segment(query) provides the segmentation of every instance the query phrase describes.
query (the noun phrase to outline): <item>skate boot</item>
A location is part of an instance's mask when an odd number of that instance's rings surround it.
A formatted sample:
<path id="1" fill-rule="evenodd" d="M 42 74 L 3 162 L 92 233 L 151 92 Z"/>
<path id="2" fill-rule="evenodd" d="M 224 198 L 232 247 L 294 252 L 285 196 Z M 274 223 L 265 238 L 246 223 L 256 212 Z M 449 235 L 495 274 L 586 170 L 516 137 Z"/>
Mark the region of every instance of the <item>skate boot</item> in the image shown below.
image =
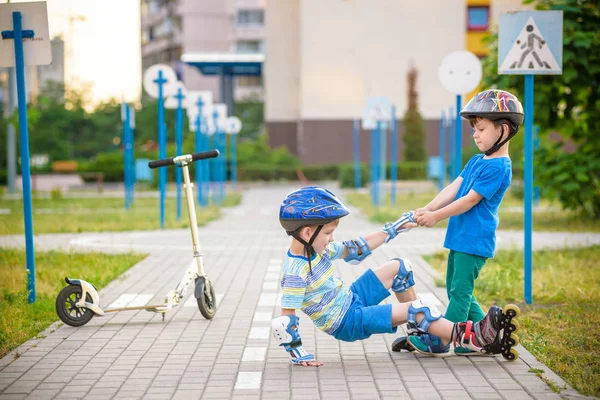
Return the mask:
<path id="1" fill-rule="evenodd" d="M 475 322 L 469 321 L 456 324 L 456 334 L 454 342 L 456 347 L 461 346 L 470 350 L 489 355 L 500 354 L 506 359 L 512 361 L 517 359 L 519 355 L 516 349 L 511 348 L 519 343 L 519 338 L 515 333 L 519 328 L 519 323 L 514 317 L 518 316 L 520 312 L 519 308 L 514 305 L 510 304 L 505 307 L 504 312 L 500 307 L 492 306 L 485 317 L 481 321 Z"/>

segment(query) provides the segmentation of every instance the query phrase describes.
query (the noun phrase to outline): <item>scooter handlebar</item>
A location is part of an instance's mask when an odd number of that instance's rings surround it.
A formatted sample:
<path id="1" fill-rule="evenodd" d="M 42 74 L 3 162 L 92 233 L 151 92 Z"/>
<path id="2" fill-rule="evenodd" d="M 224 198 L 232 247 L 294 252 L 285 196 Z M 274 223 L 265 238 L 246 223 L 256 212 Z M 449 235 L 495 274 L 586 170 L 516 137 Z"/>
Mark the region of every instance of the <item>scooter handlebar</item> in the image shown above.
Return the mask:
<path id="1" fill-rule="evenodd" d="M 219 150 L 213 150 L 191 154 L 192 161 L 195 161 L 212 158 L 215 158 L 219 156 Z M 153 169 L 166 166 L 173 165 L 175 164 L 174 157 L 164 159 L 151 161 L 148 164 L 149 168 Z"/>

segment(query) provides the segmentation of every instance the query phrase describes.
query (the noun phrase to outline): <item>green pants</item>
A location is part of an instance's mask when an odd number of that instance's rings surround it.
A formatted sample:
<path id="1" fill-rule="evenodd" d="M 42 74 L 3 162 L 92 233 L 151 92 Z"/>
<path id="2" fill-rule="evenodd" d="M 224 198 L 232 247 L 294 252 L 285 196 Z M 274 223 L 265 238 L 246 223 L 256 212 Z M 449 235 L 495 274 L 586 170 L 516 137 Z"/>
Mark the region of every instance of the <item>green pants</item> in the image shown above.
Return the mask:
<path id="1" fill-rule="evenodd" d="M 484 318 L 485 314 L 481 308 L 473 294 L 475 281 L 488 258 L 451 250 L 448 257 L 446 280 L 447 293 L 449 300 L 449 304 L 445 314 L 445 318 L 453 322 L 460 322 L 468 320 L 478 321 Z"/>

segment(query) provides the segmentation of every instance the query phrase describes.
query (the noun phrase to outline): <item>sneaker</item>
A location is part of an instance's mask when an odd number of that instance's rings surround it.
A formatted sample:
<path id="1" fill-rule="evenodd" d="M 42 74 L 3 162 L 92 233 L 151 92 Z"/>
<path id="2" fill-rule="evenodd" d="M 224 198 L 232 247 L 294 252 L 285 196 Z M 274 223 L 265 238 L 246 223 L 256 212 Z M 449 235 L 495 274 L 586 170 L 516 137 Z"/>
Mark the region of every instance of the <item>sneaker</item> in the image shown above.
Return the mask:
<path id="1" fill-rule="evenodd" d="M 425 355 L 437 357 L 445 357 L 451 355 L 450 351 L 450 346 L 442 342 L 440 338 L 434 335 L 428 334 L 424 334 L 419 336 L 409 336 L 408 341 L 409 345 L 413 347 L 418 353 Z"/>
<path id="2" fill-rule="evenodd" d="M 455 355 L 464 356 L 493 356 L 493 354 L 487 354 L 479 352 L 474 351 L 467 348 L 465 347 L 459 346 L 454 349 L 454 351 Z"/>

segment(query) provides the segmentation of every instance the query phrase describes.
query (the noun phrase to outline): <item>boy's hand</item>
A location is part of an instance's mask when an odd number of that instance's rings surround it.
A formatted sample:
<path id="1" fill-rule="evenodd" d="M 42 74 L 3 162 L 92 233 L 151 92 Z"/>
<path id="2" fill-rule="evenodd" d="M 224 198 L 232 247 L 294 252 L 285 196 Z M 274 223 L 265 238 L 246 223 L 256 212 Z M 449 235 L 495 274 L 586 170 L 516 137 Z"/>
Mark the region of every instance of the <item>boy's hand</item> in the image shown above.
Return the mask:
<path id="1" fill-rule="evenodd" d="M 297 365 L 305 367 L 319 367 L 323 365 L 323 363 L 315 360 L 313 361 L 304 361 L 297 363 L 294 364 Z"/>
<path id="2" fill-rule="evenodd" d="M 416 212 L 416 216 L 415 217 L 416 221 L 419 226 L 430 227 L 434 226 L 438 221 L 435 217 L 434 213 L 430 211 L 422 210 L 420 210 Z"/>

